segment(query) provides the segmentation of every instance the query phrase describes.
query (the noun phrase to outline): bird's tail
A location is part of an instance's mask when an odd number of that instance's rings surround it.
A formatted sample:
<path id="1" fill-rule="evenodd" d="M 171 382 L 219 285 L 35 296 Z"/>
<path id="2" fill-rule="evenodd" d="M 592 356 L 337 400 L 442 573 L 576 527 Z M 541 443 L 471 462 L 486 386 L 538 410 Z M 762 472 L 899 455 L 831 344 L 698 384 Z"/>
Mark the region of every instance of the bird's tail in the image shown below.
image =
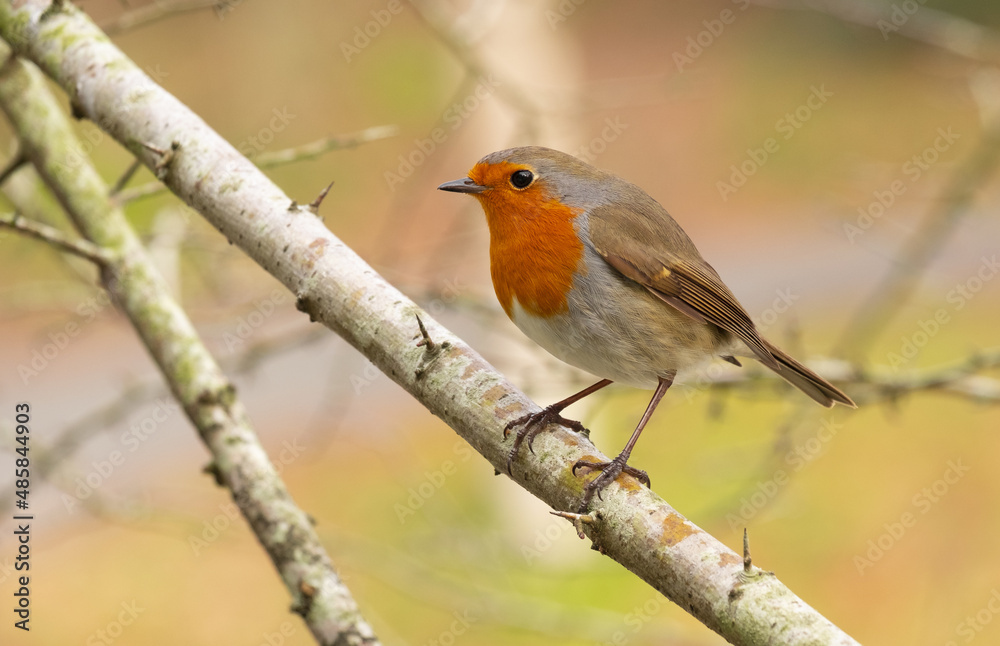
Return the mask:
<path id="1" fill-rule="evenodd" d="M 853 408 L 857 408 L 856 404 L 843 392 L 789 355 L 765 339 L 761 339 L 764 345 L 779 364 L 777 368 L 764 364 L 788 382 L 825 407 L 832 407 L 836 402 Z"/>

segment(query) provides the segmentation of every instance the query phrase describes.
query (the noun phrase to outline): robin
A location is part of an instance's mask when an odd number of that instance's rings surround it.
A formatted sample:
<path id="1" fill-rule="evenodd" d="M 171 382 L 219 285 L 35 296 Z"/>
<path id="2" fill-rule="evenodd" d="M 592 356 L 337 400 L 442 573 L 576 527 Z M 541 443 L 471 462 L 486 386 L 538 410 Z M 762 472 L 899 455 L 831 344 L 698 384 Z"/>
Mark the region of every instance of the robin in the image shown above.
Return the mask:
<path id="1" fill-rule="evenodd" d="M 718 357 L 740 367 L 739 357 L 754 358 L 824 407 L 840 404 L 857 407 L 845 393 L 759 335 L 748 314 L 669 212 L 639 187 L 567 154 L 534 145 L 503 150 L 484 156 L 464 178 L 439 185 L 440 190 L 474 195 L 484 209 L 490 234 L 491 275 L 496 295 L 506 314 L 523 333 L 561 360 L 603 379 L 575 395 L 508 423 L 503 435 L 519 428 L 507 460 L 507 472 L 525 439 L 531 449 L 533 438 L 553 422 L 584 433 L 583 424 L 560 416 L 566 407 L 616 381 L 655 393 L 623 451 L 610 462 L 580 460 L 571 468 L 574 475 L 583 468 L 602 472 L 585 486 L 580 510 L 584 513 L 594 497 L 624 471 L 649 487 L 648 474 L 627 464 L 630 453 L 662 397 L 680 372 L 696 370 Z"/>

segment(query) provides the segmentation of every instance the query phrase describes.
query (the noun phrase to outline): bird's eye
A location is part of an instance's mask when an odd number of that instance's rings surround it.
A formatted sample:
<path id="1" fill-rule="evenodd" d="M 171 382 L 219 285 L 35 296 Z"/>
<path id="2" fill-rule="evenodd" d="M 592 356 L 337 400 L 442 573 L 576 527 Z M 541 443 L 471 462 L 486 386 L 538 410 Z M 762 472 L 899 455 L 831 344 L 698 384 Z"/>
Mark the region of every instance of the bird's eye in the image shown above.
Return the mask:
<path id="1" fill-rule="evenodd" d="M 520 170 L 515 172 L 511 176 L 510 181 L 513 186 L 518 189 L 524 189 L 532 183 L 534 176 L 529 170 Z"/>

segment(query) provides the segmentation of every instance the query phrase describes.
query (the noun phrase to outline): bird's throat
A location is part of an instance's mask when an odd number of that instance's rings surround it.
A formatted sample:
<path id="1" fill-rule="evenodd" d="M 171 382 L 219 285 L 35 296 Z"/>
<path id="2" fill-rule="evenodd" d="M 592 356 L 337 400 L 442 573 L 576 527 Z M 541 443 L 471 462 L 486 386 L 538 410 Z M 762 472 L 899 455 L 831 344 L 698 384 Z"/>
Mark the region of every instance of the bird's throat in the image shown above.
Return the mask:
<path id="1" fill-rule="evenodd" d="M 528 208 L 520 201 L 515 205 L 506 199 L 496 200 L 485 196 L 481 199 L 490 231 L 491 275 L 498 300 L 509 317 L 513 317 L 515 297 L 525 313 L 542 317 L 554 316 L 568 311 L 568 292 L 572 289 L 575 272 L 585 271 L 582 261 L 584 247 L 574 228 L 574 221 L 580 212 L 553 199 L 536 201 Z"/>

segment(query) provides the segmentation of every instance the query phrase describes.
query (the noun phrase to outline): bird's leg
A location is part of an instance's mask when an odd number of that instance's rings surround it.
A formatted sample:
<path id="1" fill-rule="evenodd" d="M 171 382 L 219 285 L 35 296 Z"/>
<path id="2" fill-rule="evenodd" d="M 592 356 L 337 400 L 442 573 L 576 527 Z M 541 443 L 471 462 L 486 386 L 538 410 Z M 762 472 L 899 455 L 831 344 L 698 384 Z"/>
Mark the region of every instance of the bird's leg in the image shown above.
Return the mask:
<path id="1" fill-rule="evenodd" d="M 661 399 L 673 382 L 676 372 L 672 371 L 665 377 L 660 377 L 657 387 L 649 404 L 632 435 L 621 453 L 615 458 L 609 462 L 596 462 L 585 460 L 580 460 L 575 463 L 572 469 L 574 476 L 578 468 L 582 467 L 602 471 L 599 475 L 585 486 L 583 499 L 579 508 L 579 513 L 585 513 L 596 493 L 600 498 L 600 492 L 618 477 L 623 472 L 634 477 L 647 486 L 651 484 L 647 474 L 643 471 L 627 465 L 627 461 L 643 429 L 648 422 Z"/>
<path id="2" fill-rule="evenodd" d="M 522 426 L 516 433 L 514 444 L 507 458 L 507 472 L 512 475 L 512 462 L 524 440 L 528 441 L 529 450 L 533 453 L 533 438 L 550 424 L 558 424 L 584 434 L 588 430 L 579 422 L 561 417 L 560 412 L 570 405 L 612 383 L 612 380 L 605 379 L 565 399 L 546 407 L 540 411 L 527 414 L 508 423 L 503 430 L 505 439 L 513 427 Z"/>

